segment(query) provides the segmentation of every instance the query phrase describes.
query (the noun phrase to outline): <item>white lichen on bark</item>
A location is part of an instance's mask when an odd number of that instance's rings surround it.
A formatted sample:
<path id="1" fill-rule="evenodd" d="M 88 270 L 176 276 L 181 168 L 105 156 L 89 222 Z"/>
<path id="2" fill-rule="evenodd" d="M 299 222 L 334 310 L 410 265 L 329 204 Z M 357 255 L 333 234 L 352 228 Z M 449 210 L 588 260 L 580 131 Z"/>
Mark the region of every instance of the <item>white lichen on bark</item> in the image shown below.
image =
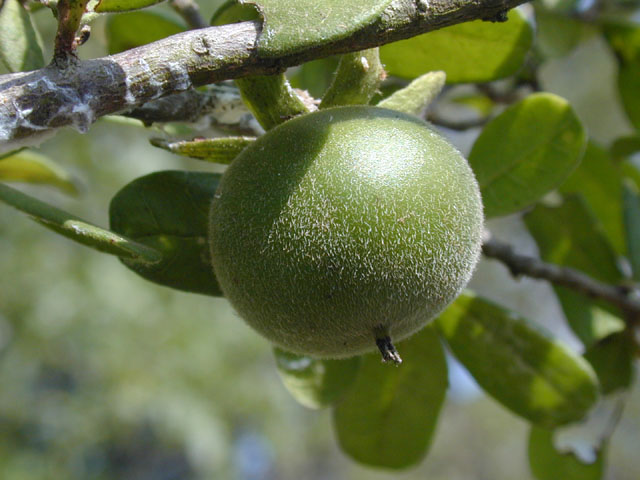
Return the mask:
<path id="1" fill-rule="evenodd" d="M 303 51 L 276 58 L 261 58 L 255 49 L 261 32 L 261 22 L 246 22 L 188 31 L 119 54 L 97 59 L 73 62 L 63 67 L 52 65 L 37 71 L 0 76 L 0 152 L 36 143 L 57 129 L 68 125 L 84 133 L 95 120 L 104 115 L 122 112 L 173 93 L 186 91 L 191 88 L 249 75 L 263 75 L 282 71 L 287 67 L 330 55 L 363 50 L 454 24 L 494 15 L 521 4 L 524 0 L 476 0 L 469 2 L 447 0 L 395 0 L 377 22 L 347 38 L 337 38 L 334 42 L 321 46 L 310 46 Z"/>

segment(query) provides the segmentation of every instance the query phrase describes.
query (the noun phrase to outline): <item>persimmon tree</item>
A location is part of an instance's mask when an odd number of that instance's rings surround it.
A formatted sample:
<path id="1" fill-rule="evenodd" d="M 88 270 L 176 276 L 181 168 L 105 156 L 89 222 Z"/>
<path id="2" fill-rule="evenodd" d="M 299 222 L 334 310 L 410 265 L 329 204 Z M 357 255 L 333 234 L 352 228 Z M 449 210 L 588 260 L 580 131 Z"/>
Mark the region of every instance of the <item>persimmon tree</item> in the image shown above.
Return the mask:
<path id="1" fill-rule="evenodd" d="M 101 252 L 119 257 L 124 266 L 152 282 L 182 291 L 219 297 L 223 295 L 210 263 L 208 212 L 222 174 L 176 170 L 155 172 L 128 182 L 110 201 L 110 227 L 95 225 L 8 184 L 18 182 L 51 185 L 73 195 L 78 189 L 62 167 L 34 149 L 67 126 L 85 134 L 96 121 L 131 121 L 138 129 L 162 127 L 163 136 L 152 139 L 149 148 L 226 166 L 266 131 L 311 111 L 345 105 L 375 105 L 424 118 L 441 131 L 476 132 L 467 160 L 479 183 L 486 219 L 519 215 L 539 247 L 539 257 L 526 256 L 485 228 L 482 255 L 505 264 L 515 279 L 524 275 L 550 283 L 581 349 L 573 349 L 520 314 L 467 289 L 435 320 L 401 344 L 404 362 L 396 368 L 383 364 L 375 353 L 344 359 L 319 359 L 274 348 L 275 364 L 283 383 L 297 401 L 310 408 L 331 408 L 337 441 L 345 455 L 375 468 L 403 469 L 422 461 L 429 449 L 448 387 L 447 350 L 463 365 L 487 394 L 531 425 L 528 450 L 532 474 L 539 479 L 597 479 L 604 475 L 608 444 L 624 404 L 622 392 L 631 388 L 640 347 L 640 175 L 637 154 L 640 149 L 640 26 L 633 19 L 639 8 L 632 2 L 542 2 L 520 8 L 521 0 L 428 1 L 418 0 L 282 0 L 226 1 L 206 20 L 197 3 L 187 0 L 169 1 L 177 16 L 169 16 L 157 0 L 85 0 L 31 1 L 3 0 L 0 6 L 0 60 L 6 71 L 0 78 L 0 199 L 56 233 Z M 543 90 L 540 70 L 547 60 L 568 55 L 588 38 L 596 38 L 615 54 L 618 70 L 616 88 L 628 125 L 604 142 L 592 135 L 568 99 Z M 586 458 L 558 448 L 554 438 L 564 429 L 589 422 L 596 414 L 607 418 Z M 83 45 L 91 41 L 92 22 L 104 22 L 108 57 L 82 58 Z M 55 38 L 42 38 L 33 20 L 36 11 L 49 9 L 58 23 Z"/>

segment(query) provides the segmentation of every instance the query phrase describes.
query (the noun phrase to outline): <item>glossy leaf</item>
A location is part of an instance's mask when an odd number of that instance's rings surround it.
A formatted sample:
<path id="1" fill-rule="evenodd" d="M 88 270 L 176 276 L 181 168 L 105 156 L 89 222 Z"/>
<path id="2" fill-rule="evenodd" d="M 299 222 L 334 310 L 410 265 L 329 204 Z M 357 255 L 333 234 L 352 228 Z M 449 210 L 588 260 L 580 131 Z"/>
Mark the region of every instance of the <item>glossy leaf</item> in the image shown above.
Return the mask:
<path id="1" fill-rule="evenodd" d="M 209 207 L 220 178 L 220 174 L 180 171 L 164 171 L 153 173 L 137 179 L 127 185 L 117 193 L 111 201 L 109 213 L 112 229 L 162 252 L 162 261 L 153 265 L 140 265 L 123 259 L 123 263 L 147 280 L 176 289 L 216 296 L 223 295 L 212 271 L 209 249 L 207 241 Z"/>
<path id="2" fill-rule="evenodd" d="M 604 456 L 602 451 L 597 452 L 597 457 L 594 463 L 584 463 L 572 452 L 558 452 L 553 443 L 554 432 L 540 428 L 533 427 L 530 432 L 528 450 L 530 468 L 536 479 L 541 480 L 598 480 L 602 478 L 604 467 Z"/>
<path id="3" fill-rule="evenodd" d="M 81 244 L 102 252 L 120 256 L 128 259 L 131 263 L 152 264 L 159 261 L 161 256 L 159 252 L 145 245 L 133 241 L 123 236 L 88 223 L 73 215 L 5 185 L 0 183 L 0 200 L 29 215 L 33 220 L 54 231 Z"/>
<path id="4" fill-rule="evenodd" d="M 579 163 L 582 157 L 586 143 L 586 137 L 583 127 L 568 102 L 554 94 L 540 93 L 532 95 L 510 107 L 487 124 L 473 146 L 469 160 L 480 185 L 484 204 L 486 217 L 501 216 L 516 212 L 530 205 L 563 182 Z"/>
<path id="5" fill-rule="evenodd" d="M 578 167 L 560 187 L 560 191 L 566 193 L 579 193 L 593 212 L 602 226 L 609 241 L 619 255 L 624 255 L 626 251 L 624 232 L 622 208 L 622 173 L 618 165 L 605 150 L 593 143 L 589 143 L 581 163 Z"/>
<path id="6" fill-rule="evenodd" d="M 107 47 L 110 54 L 118 53 L 133 48 L 153 42 L 174 34 L 184 31 L 185 27 L 177 21 L 167 15 L 151 12 L 133 12 L 129 13 L 109 16 L 106 26 Z"/>
<path id="7" fill-rule="evenodd" d="M 140 9 L 148 7 L 164 1 L 165 0 L 100 0 L 94 10 L 99 13 L 106 13 L 111 12 L 115 13 L 119 12 L 123 12 Z"/>
<path id="8" fill-rule="evenodd" d="M 632 339 L 627 332 L 621 332 L 609 336 L 601 340 L 586 351 L 584 355 L 585 357 L 593 367 L 599 379 L 602 393 L 607 394 L 614 392 L 621 389 L 627 389 L 632 383 L 634 376 L 634 348 Z"/>
<path id="9" fill-rule="evenodd" d="M 542 260 L 556 264 L 575 268 L 605 283 L 616 284 L 622 280 L 622 276 L 617 267 L 617 260 L 615 252 L 599 227 L 595 217 L 581 197 L 568 195 L 560 206 L 552 207 L 539 205 L 524 217 L 527 227 L 537 242 Z M 609 303 L 592 300 L 581 294 L 563 287 L 554 287 L 571 328 L 587 347 L 607 336 L 624 329 L 625 325 L 617 311 Z"/>
<path id="10" fill-rule="evenodd" d="M 534 423 L 549 428 L 579 420 L 587 413 L 597 399 L 597 381 L 593 370 L 585 360 L 562 344 L 545 335 L 536 327 L 514 313 L 471 294 L 463 294 L 438 318 L 437 325 L 457 359 L 465 366 L 480 386 L 495 399 L 518 415 Z"/>
<path id="11" fill-rule="evenodd" d="M 319 48 L 329 43 L 346 37 L 374 22 L 391 2 L 391 0 L 325 0 L 321 2 L 314 0 L 297 0 L 293 2 L 278 0 L 252 0 L 246 3 L 256 4 L 266 22 L 258 42 L 258 52 L 263 57 L 277 57 L 282 55 L 293 54 L 312 45 Z"/>
<path id="12" fill-rule="evenodd" d="M 624 222 L 628 255 L 632 267 L 633 277 L 636 281 L 640 281 L 640 195 L 636 184 L 629 181 L 624 183 L 623 194 Z"/>
<path id="13" fill-rule="evenodd" d="M 431 71 L 441 70 L 446 72 L 448 83 L 475 82 L 487 82 L 515 74 L 521 67 L 532 42 L 533 34 L 531 27 L 521 14 L 515 10 L 511 10 L 508 15 L 509 21 L 502 23 L 480 21 L 466 22 L 405 40 L 389 44 L 381 47 L 381 57 L 389 74 L 408 79 L 412 79 Z"/>
<path id="14" fill-rule="evenodd" d="M 0 3 L 0 61 L 10 72 L 28 71 L 41 68 L 45 64 L 41 46 L 41 41 L 28 11 L 22 6 L 18 0 L 5 0 Z"/>
<path id="15" fill-rule="evenodd" d="M 436 72 L 430 72 L 417 78 L 405 87 L 396 91 L 379 103 L 378 106 L 419 116 L 437 96 L 441 91 L 444 86 L 446 79 L 446 74 L 441 71 Z"/>
<path id="16" fill-rule="evenodd" d="M 238 154 L 255 140 L 255 137 L 219 137 L 221 138 L 201 139 L 196 139 L 189 141 L 170 141 L 163 139 L 151 139 L 151 143 L 155 146 L 169 151 L 176 154 L 220 164 L 230 164 Z"/>
<path id="17" fill-rule="evenodd" d="M 330 360 L 322 360 L 286 352 L 278 348 L 274 348 L 277 370 L 284 385 L 294 398 L 301 404 L 309 408 L 316 409 L 327 407 L 337 402 L 354 383 L 360 364 L 360 357 L 353 357 L 348 359 Z"/>
<path id="18" fill-rule="evenodd" d="M 334 411 L 334 427 L 342 450 L 353 459 L 366 465 L 390 468 L 403 468 L 419 462 L 428 450 L 448 385 L 446 360 L 439 338 L 432 326 L 428 326 L 408 340 L 398 344 L 404 361 L 399 367 L 383 364 L 378 353 L 364 355 L 356 382 Z"/>

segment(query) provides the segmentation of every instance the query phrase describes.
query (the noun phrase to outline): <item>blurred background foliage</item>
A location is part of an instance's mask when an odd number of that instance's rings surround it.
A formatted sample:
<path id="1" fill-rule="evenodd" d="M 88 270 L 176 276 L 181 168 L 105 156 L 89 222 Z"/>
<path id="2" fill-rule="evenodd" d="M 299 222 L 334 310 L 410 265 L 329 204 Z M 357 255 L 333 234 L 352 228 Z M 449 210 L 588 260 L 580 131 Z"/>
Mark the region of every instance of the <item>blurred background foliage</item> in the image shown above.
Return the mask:
<path id="1" fill-rule="evenodd" d="M 413 470 L 392 473 L 359 466 L 339 451 L 332 431 L 329 411 L 309 411 L 292 399 L 279 380 L 270 345 L 247 327 L 223 299 L 179 292 L 151 284 L 124 268 L 116 258 L 78 246 L 4 207 L 0 209 L 0 455 L 0 478 L 11 480 L 81 479 L 124 479 L 157 480 L 182 479 L 343 479 L 347 480 L 406 479 L 530 479 L 526 447 L 528 424 L 485 396 L 457 363 L 450 366 L 451 386 L 429 457 Z M 106 226 L 109 199 L 124 185 L 140 175 L 164 169 L 216 171 L 216 167 L 172 155 L 149 145 L 148 139 L 159 132 L 102 119 L 85 135 L 64 131 L 38 149 L 75 175 L 82 192 L 73 198 L 52 189 L 30 187 L 26 190 L 87 220 Z M 602 35 L 587 24 L 562 24 L 559 30 L 548 17 L 538 30 L 539 80 L 543 89 L 568 98 L 595 140 L 605 145 L 632 131 L 615 89 L 617 57 Z M 567 329 L 553 291 L 544 283 L 523 279 L 514 282 L 503 265 L 483 259 L 471 284 L 477 291 L 541 323 L 577 348 L 578 343 Z M 636 381 L 609 449 L 607 479 L 636 480 L 640 475 L 638 440 L 640 436 L 640 382 Z M 536 246 L 516 215 L 490 222 L 492 231 L 517 245 L 522 252 L 536 254 Z M 99 18 L 93 25 L 91 40 L 80 51 L 87 58 L 106 54 L 105 21 Z M 34 15 L 44 41 L 45 58 L 50 58 L 55 26 L 48 9 Z M 445 131 L 466 154 L 477 134 L 477 128 L 463 132 Z M 204 16 L 209 19 L 221 1 L 201 2 Z M 154 7 L 179 24 L 181 20 L 167 6 Z M 447 107 L 455 114 L 460 105 Z M 311 69 L 298 74 L 314 76 Z"/>

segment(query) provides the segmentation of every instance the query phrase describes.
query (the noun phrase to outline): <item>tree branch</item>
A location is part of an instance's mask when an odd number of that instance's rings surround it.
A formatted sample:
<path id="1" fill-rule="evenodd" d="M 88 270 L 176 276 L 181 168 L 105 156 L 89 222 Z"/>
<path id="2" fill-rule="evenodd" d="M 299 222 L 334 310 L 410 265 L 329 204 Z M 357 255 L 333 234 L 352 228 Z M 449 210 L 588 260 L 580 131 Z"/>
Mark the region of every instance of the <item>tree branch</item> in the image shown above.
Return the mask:
<path id="1" fill-rule="evenodd" d="M 317 58 L 370 48 L 463 22 L 479 19 L 493 20 L 509 9 L 521 4 L 522 0 L 394 0 L 378 21 L 353 35 L 276 58 L 262 58 L 256 49 L 261 30 L 260 22 L 245 22 L 184 32 L 144 46 L 106 57 L 84 61 L 61 68 L 51 65 L 41 70 L 0 76 L 0 152 L 40 142 L 58 128 L 71 125 L 83 133 L 99 117 L 129 109 L 166 95 L 194 87 L 249 75 L 271 74 Z"/>
<path id="2" fill-rule="evenodd" d="M 202 16 L 198 4 L 193 0 L 171 0 L 170 4 L 175 11 L 182 16 L 182 17 L 192 29 L 198 29 L 210 26 Z"/>
<path id="3" fill-rule="evenodd" d="M 513 276 L 525 275 L 533 278 L 547 280 L 555 285 L 566 287 L 579 292 L 589 297 L 603 299 L 618 307 L 628 314 L 628 318 L 640 318 L 640 301 L 630 297 L 628 288 L 621 286 L 612 286 L 598 281 L 580 271 L 570 268 L 548 263 L 536 258 L 516 253 L 511 245 L 499 241 L 489 236 L 483 241 L 482 251 L 485 256 L 499 260 L 507 266 Z"/>
<path id="4" fill-rule="evenodd" d="M 147 126 L 157 123 L 177 122 L 198 123 L 204 128 L 209 127 L 219 128 L 237 133 L 256 135 L 256 131 L 251 126 L 253 116 L 243 101 L 239 91 L 236 87 L 223 82 L 200 89 L 190 89 L 186 91 L 169 95 L 146 103 L 141 106 L 120 113 L 121 115 L 140 120 Z"/>

